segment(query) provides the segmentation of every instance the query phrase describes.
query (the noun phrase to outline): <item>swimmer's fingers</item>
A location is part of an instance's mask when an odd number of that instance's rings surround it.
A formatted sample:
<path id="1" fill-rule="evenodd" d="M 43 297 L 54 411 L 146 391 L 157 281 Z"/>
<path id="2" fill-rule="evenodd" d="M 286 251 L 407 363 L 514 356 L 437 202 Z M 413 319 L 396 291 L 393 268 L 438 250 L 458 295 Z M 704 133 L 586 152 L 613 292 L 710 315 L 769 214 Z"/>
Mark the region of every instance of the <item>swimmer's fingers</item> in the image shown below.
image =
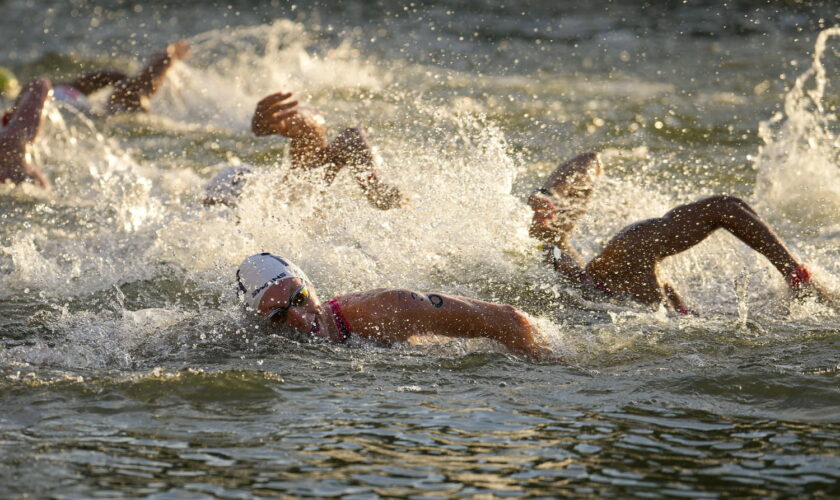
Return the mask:
<path id="1" fill-rule="evenodd" d="M 277 116 L 275 114 L 284 112 L 292 113 L 289 110 L 297 105 L 297 101 L 285 102 L 292 94 L 288 92 L 280 92 L 270 95 L 259 101 L 256 107 L 252 120 L 252 130 L 256 136 L 261 136 L 281 133 L 277 128 L 278 122 L 289 117 Z"/>
<path id="2" fill-rule="evenodd" d="M 293 95 L 291 92 L 276 92 L 278 93 L 271 94 L 265 97 L 258 102 L 257 107 L 257 111 L 264 111 L 269 109 L 279 103 L 286 100 Z"/>
<path id="3" fill-rule="evenodd" d="M 271 113 L 269 117 L 270 121 L 274 123 L 278 123 L 286 120 L 299 114 L 301 110 L 294 109 L 290 110 L 282 111 Z"/>
<path id="4" fill-rule="evenodd" d="M 297 107 L 300 102 L 296 100 L 285 102 L 280 102 L 266 109 L 265 113 L 273 117 L 277 116 L 277 114 L 293 108 Z"/>
<path id="5" fill-rule="evenodd" d="M 275 133 L 285 136 L 290 137 L 297 135 L 296 132 L 300 127 L 299 112 L 298 110 L 286 111 L 270 116 L 270 123 L 273 128 Z"/>

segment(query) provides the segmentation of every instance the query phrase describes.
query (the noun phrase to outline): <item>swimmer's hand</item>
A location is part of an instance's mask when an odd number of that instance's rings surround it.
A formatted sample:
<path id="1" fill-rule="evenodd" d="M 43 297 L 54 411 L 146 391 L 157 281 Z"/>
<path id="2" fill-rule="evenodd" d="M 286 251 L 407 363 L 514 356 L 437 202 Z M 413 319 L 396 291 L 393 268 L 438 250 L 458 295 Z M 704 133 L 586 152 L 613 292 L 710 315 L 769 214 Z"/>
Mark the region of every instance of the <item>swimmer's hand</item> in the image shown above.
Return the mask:
<path id="1" fill-rule="evenodd" d="M 279 135 L 291 138 L 318 139 L 325 138 L 326 132 L 323 119 L 319 113 L 298 109 L 298 100 L 290 100 L 292 93 L 277 92 L 262 99 L 257 105 L 252 120 L 252 131 L 256 136 Z"/>
<path id="2" fill-rule="evenodd" d="M 166 54 L 170 59 L 175 60 L 182 60 L 188 57 L 191 47 L 189 42 L 183 40 L 171 44 L 167 46 L 165 50 Z"/>
<path id="3" fill-rule="evenodd" d="M 378 182 L 367 187 L 364 192 L 370 204 L 376 208 L 382 210 L 386 210 L 404 207 L 408 202 L 408 200 L 397 187 L 380 182 Z"/>
<path id="4" fill-rule="evenodd" d="M 793 289 L 794 297 L 797 300 L 813 299 L 818 303 L 840 312 L 840 297 L 822 284 L 810 279 L 808 282 L 804 283 L 800 286 Z"/>

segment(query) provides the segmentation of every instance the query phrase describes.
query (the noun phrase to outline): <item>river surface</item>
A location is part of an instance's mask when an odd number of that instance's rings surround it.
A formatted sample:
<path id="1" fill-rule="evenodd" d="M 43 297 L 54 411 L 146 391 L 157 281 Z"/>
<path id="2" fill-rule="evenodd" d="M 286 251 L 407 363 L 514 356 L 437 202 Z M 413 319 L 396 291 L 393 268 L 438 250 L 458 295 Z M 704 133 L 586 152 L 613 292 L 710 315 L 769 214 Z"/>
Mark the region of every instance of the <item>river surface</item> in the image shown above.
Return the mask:
<path id="1" fill-rule="evenodd" d="M 840 27 L 833 2 L 495 2 L 478 0 L 427 2 L 173 2 L 0 0 L 1 63 L 23 80 L 41 75 L 59 81 L 98 67 L 137 71 L 151 52 L 181 38 L 191 42 L 192 57 L 174 67 L 146 115 L 102 117 L 105 92 L 93 96 L 93 114 L 50 102 L 33 156 L 55 186 L 49 195 L 29 186 L 0 188 L 0 498 L 517 498 L 526 497 L 623 498 L 837 497 L 840 493 L 840 315 L 812 300 L 791 301 L 783 280 L 767 261 L 724 232 L 661 264 L 661 272 L 700 314 L 690 318 L 620 303 L 593 303 L 542 265 L 536 241 L 529 238 L 527 196 L 559 162 L 585 150 L 600 151 L 605 173 L 571 242 L 590 259 L 618 229 L 637 220 L 661 215 L 674 205 L 722 192 L 747 200 L 828 288 L 840 291 L 840 93 Z M 304 268 L 324 297 L 381 286 L 436 290 L 516 305 L 529 313 L 565 363 L 529 363 L 488 342 L 420 342 L 388 348 L 355 341 L 348 347 L 309 343 L 245 318 L 235 294 L 234 270 L 245 256 L 263 251 L 286 255 Z M 251 113 L 261 96 L 284 89 L 325 114 L 332 136 L 345 127 L 363 126 L 378 151 L 380 175 L 411 197 L 407 207 L 382 213 L 368 205 L 346 172 L 328 189 L 307 176 L 289 175 L 288 142 L 280 137 L 256 138 L 249 131 Z M 255 167 L 237 209 L 206 208 L 200 202 L 204 185 L 220 170 L 241 163 Z"/>

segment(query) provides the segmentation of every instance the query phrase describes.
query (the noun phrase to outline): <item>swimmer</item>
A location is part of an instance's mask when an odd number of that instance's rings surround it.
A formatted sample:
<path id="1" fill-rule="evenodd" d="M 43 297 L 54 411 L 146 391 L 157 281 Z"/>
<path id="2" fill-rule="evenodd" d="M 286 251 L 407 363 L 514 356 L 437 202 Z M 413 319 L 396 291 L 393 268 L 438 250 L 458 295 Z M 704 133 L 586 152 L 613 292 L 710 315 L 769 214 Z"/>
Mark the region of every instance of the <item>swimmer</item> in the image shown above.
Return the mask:
<path id="1" fill-rule="evenodd" d="M 162 84 L 166 74 L 175 62 L 184 59 L 189 53 L 190 44 L 184 40 L 169 45 L 161 51 L 152 55 L 149 62 L 137 75 L 132 77 L 117 70 L 99 70 L 88 73 L 70 82 L 56 84 L 53 90 L 55 99 L 85 111 L 91 110 L 88 96 L 105 87 L 110 86 L 114 88 L 106 103 L 106 112 L 112 114 L 123 112 L 147 112 L 149 99 L 155 94 Z M 8 119 L 4 115 L 4 122 Z"/>
<path id="2" fill-rule="evenodd" d="M 324 167 L 324 182 L 328 185 L 332 183 L 342 168 L 348 167 L 370 204 L 379 209 L 384 210 L 404 205 L 406 201 L 399 189 L 380 180 L 374 168 L 374 155 L 363 131 L 359 128 L 348 128 L 341 132 L 332 142 L 328 143 L 324 118 L 317 112 L 300 108 L 297 100 L 290 100 L 292 92 L 278 92 L 263 98 L 257 105 L 252 120 L 252 130 L 256 136 L 279 135 L 291 138 L 290 148 L 292 168 L 307 170 Z"/>
<path id="3" fill-rule="evenodd" d="M 567 239 L 577 221 L 585 212 L 593 191 L 594 182 L 602 170 L 597 154 L 589 152 L 578 156 L 561 165 L 549 175 L 543 187 L 533 193 L 527 201 L 534 212 L 529 232 L 531 236 L 543 242 L 544 256 L 557 272 L 573 283 L 580 285 L 594 296 L 628 298 L 650 306 L 664 302 L 681 314 L 694 314 L 670 284 L 661 282 L 657 274 L 657 264 L 665 258 L 685 251 L 701 242 L 717 229 L 725 229 L 766 258 L 780 272 L 796 297 L 811 296 L 833 307 L 837 307 L 836 302 L 812 280 L 808 268 L 791 254 L 774 232 L 747 203 L 733 196 L 719 195 L 675 207 L 660 218 L 649 219 L 627 226 L 609 241 L 604 249 L 587 264 Z"/>
<path id="4" fill-rule="evenodd" d="M 547 347 L 537 340 L 538 332 L 525 315 L 512 306 L 495 304 L 474 299 L 440 293 L 424 293 L 403 289 L 379 289 L 342 295 L 323 303 L 319 299 L 311 282 L 299 268 L 286 259 L 267 253 L 262 253 L 245 258 L 236 274 L 241 297 L 250 312 L 272 325 L 289 327 L 307 336 L 344 343 L 353 335 L 388 345 L 406 340 L 414 335 L 436 335 L 459 338 L 487 338 L 498 342 L 515 354 L 537 361 L 558 361 Z"/>
<path id="5" fill-rule="evenodd" d="M 31 161 L 30 147 L 36 139 L 40 130 L 45 101 L 51 96 L 52 87 L 48 79 L 37 79 L 26 84 L 17 97 L 9 116 L 8 122 L 0 131 L 0 183 L 11 182 L 16 184 L 29 180 L 41 187 L 48 190 L 51 186 L 47 178 Z"/>
<path id="6" fill-rule="evenodd" d="M 147 111 L 148 100 L 159 88 L 166 73 L 175 61 L 185 58 L 189 51 L 189 43 L 182 41 L 170 45 L 153 56 L 145 68 L 136 76 L 130 77 L 118 71 L 106 70 L 89 73 L 69 83 L 52 86 L 49 80 L 41 78 L 32 81 L 21 91 L 11 109 L 3 115 L 0 133 L 0 182 L 12 182 L 16 184 L 29 179 L 37 185 L 49 190 L 51 186 L 46 176 L 31 161 L 30 148 L 40 131 L 45 102 L 49 96 L 84 110 L 89 109 L 88 95 L 108 85 L 114 86 L 114 90 L 109 97 L 106 108 L 109 113 Z M 0 81 L 3 85 L 4 93 L 11 93 L 17 83 L 10 71 L 0 71 Z"/>

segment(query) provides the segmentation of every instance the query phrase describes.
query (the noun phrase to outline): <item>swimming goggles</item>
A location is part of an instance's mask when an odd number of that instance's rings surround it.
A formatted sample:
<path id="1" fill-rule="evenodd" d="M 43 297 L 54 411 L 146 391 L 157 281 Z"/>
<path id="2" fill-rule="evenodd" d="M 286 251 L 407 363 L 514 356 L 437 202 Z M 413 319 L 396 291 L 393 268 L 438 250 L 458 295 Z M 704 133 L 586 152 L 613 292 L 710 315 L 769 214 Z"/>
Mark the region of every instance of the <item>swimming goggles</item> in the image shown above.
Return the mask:
<path id="1" fill-rule="evenodd" d="M 306 284 L 303 285 L 291 294 L 287 305 L 285 306 L 278 307 L 270 311 L 265 317 L 272 322 L 285 322 L 290 307 L 300 307 L 305 305 L 310 295 Z"/>

